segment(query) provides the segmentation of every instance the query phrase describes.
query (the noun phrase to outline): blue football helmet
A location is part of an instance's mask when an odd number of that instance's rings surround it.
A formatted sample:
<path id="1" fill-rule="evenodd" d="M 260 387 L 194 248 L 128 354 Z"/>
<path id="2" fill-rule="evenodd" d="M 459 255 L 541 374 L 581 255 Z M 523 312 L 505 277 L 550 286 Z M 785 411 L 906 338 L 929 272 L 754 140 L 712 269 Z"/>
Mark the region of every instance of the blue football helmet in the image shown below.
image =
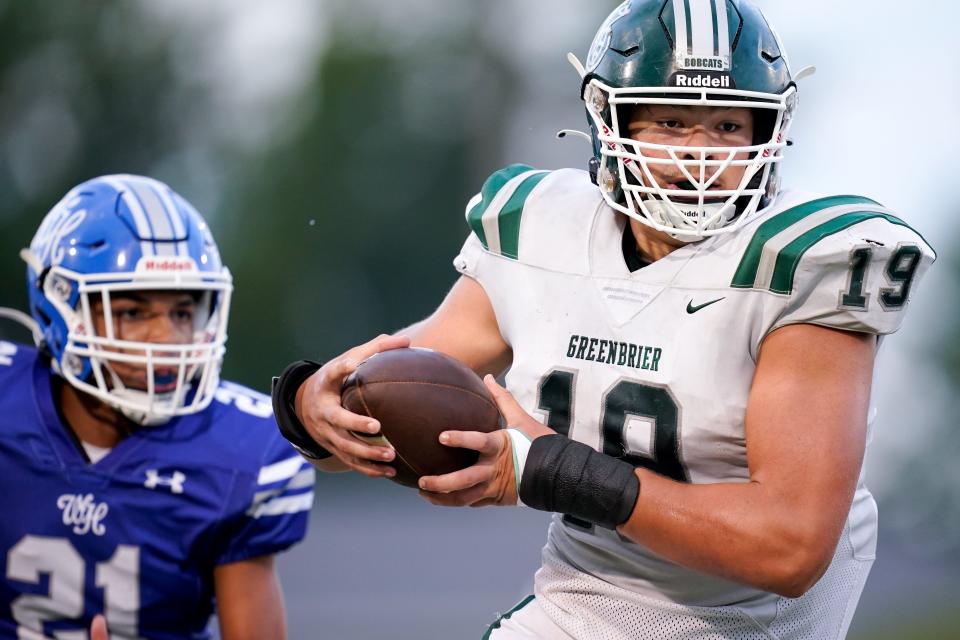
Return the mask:
<path id="1" fill-rule="evenodd" d="M 209 405 L 217 388 L 225 347 L 232 280 L 229 271 L 222 265 L 218 249 L 204 220 L 191 205 L 168 186 L 154 179 L 131 175 L 109 175 L 86 181 L 70 191 L 45 217 L 31 243 L 21 254 L 26 263 L 30 312 L 38 327 L 39 346 L 50 356 L 53 369 L 76 388 L 95 397 L 143 425 L 162 424 L 173 417 L 197 412 Z M 115 335 L 110 297 L 141 291 L 185 291 L 194 294 L 193 341 L 184 344 L 130 341 Z M 146 389 L 128 387 L 113 368 L 119 363 L 146 371 Z M 94 302 L 102 305 L 104 335 L 97 335 L 92 314 L 98 307 Z M 157 368 L 166 372 L 158 385 Z"/>

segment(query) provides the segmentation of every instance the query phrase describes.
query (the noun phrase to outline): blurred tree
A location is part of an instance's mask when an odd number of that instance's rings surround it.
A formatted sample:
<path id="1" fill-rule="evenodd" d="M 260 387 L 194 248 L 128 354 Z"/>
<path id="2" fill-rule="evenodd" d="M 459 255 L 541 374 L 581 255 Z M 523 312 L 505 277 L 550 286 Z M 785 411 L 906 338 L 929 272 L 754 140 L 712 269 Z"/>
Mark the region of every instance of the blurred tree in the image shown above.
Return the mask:
<path id="1" fill-rule="evenodd" d="M 494 168 L 503 130 L 516 84 L 515 72 L 497 47 L 484 38 L 486 13 L 472 4 L 447 14 L 444 28 L 427 27 L 421 34 L 412 20 L 401 38 L 395 25 L 356 19 L 358 6 L 338 0 L 323 5 L 328 44 L 305 69 L 314 71 L 286 104 L 265 149 L 232 143 L 222 130 L 230 109 L 229 98 L 215 93 L 218 82 L 203 81 L 215 21 L 225 21 L 230 11 L 153 13 L 149 4 L 101 0 L 84 4 L 0 3 L 0 188 L 6 196 L 0 204 L 0 270 L 13 275 L 0 282 L 0 304 L 22 308 L 25 304 L 18 249 L 28 243 L 41 217 L 72 185 L 95 175 L 116 172 L 145 173 L 166 181 L 197 205 L 208 219 L 237 282 L 225 375 L 264 390 L 271 375 L 292 359 L 309 353 L 323 358 L 379 332 L 394 330 L 429 313 L 456 276 L 450 263 L 466 233 L 462 212 L 466 201 Z M 201 156 L 200 169 L 218 174 L 217 196 L 196 198 L 205 186 L 190 162 Z M 0 334 L 26 339 L 4 323 Z"/>
<path id="2" fill-rule="evenodd" d="M 180 83 L 175 70 L 177 50 L 196 35 L 188 24 L 164 23 L 150 18 L 139 3 L 100 0 L 82 3 L 0 2 L 0 194 L 0 239 L 0 271 L 8 276 L 0 280 L 0 304 L 24 308 L 23 268 L 16 251 L 28 244 L 42 217 L 73 185 L 96 175 L 121 172 L 148 173 L 164 158 L 197 141 L 192 135 L 194 118 L 209 108 L 210 94 L 203 86 Z M 0 328 L 8 336 L 9 326 Z"/>
<path id="3" fill-rule="evenodd" d="M 331 39 L 299 104 L 302 129 L 248 163 L 223 209 L 232 222 L 220 224 L 219 237 L 237 286 L 231 318 L 231 347 L 226 366 L 226 375 L 260 388 L 290 360 L 308 355 L 323 359 L 381 332 L 396 330 L 430 313 L 457 275 L 450 263 L 467 233 L 462 210 L 493 166 L 475 170 L 474 164 L 500 142 L 488 133 L 506 119 L 513 78 L 510 68 L 480 38 L 482 20 L 475 14 L 451 32 L 431 34 L 413 43 L 391 39 L 388 32 L 349 24 L 350 7 L 343 5 L 332 13 Z"/>
<path id="4" fill-rule="evenodd" d="M 916 358 L 927 363 L 912 380 L 911 392 L 924 400 L 925 412 L 904 424 L 887 426 L 898 428 L 909 436 L 899 457 L 894 482 L 887 497 L 892 524 L 909 544 L 915 554 L 941 558 L 960 570 L 960 464 L 960 431 L 957 427 L 957 416 L 960 411 L 960 326 L 950 312 L 960 301 L 960 262 L 955 251 L 949 251 L 955 243 L 938 241 L 934 242 L 940 256 L 922 289 L 924 296 L 933 300 L 932 292 L 936 291 L 937 306 L 932 309 Z M 941 219 L 950 219 L 945 209 Z"/>

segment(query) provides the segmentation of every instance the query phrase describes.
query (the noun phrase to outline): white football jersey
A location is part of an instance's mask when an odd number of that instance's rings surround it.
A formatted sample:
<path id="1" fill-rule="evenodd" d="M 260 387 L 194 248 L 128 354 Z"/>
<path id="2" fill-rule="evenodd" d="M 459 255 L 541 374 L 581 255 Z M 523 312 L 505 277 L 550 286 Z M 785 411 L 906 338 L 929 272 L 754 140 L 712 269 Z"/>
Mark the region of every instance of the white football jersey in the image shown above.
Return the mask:
<path id="1" fill-rule="evenodd" d="M 502 335 L 514 352 L 506 385 L 523 407 L 555 430 L 600 451 L 687 483 L 747 482 L 748 478 L 744 417 L 760 344 L 771 331 L 788 324 L 803 323 L 882 335 L 895 331 L 901 324 L 910 294 L 935 257 L 925 240 L 888 210 L 866 198 L 852 196 L 818 197 L 786 191 L 738 231 L 689 244 L 632 273 L 621 250 L 626 218 L 607 206 L 585 172 L 571 169 L 547 172 L 516 164 L 492 175 L 466 209 L 472 233 L 454 262 L 456 269 L 480 283 L 491 300 Z M 877 507 L 861 479 L 833 563 L 819 583 L 800 599 L 789 599 L 681 567 L 610 531 L 555 515 L 536 584 L 538 605 L 576 638 L 842 638 L 875 554 Z"/>

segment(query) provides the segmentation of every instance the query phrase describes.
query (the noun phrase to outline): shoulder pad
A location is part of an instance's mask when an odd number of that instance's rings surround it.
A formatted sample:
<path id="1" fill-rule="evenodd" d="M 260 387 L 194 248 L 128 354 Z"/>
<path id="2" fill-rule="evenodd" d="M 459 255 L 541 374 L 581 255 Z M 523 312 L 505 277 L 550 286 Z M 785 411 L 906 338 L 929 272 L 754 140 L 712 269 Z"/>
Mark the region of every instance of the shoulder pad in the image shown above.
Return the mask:
<path id="1" fill-rule="evenodd" d="M 537 170 L 522 164 L 513 164 L 492 174 L 485 182 L 480 193 L 470 200 L 466 209 L 466 219 L 472 230 L 487 251 L 514 259 L 518 258 L 519 250 L 520 224 L 525 204 L 531 192 L 549 172 Z"/>
<path id="2" fill-rule="evenodd" d="M 473 233 L 468 241 L 487 254 L 543 268 L 567 270 L 576 262 L 586 263 L 586 253 L 593 216 L 602 200 L 597 187 L 591 183 L 586 172 L 573 169 L 546 171 L 537 170 L 525 165 L 512 165 L 493 174 L 485 183 L 482 190 L 467 204 L 466 217 Z"/>
<path id="3" fill-rule="evenodd" d="M 14 375 L 19 376 L 22 369 L 32 366 L 37 357 L 39 357 L 39 352 L 33 347 L 4 340 L 0 340 L 0 376 L 5 371 L 17 371 Z"/>
<path id="4" fill-rule="evenodd" d="M 221 381 L 215 393 L 215 398 L 218 403 L 225 405 L 227 410 L 232 410 L 241 414 L 261 419 L 269 419 L 273 417 L 272 403 L 270 397 L 241 385 L 227 381 Z"/>
<path id="5" fill-rule="evenodd" d="M 799 265 L 814 262 L 825 266 L 839 260 L 846 267 L 850 259 L 850 253 L 856 244 L 872 244 L 879 247 L 906 241 L 921 244 L 933 259 L 936 255 L 919 233 L 877 202 L 860 196 L 833 196 L 803 203 L 772 216 L 756 228 L 744 252 L 731 283 L 731 287 L 765 290 L 779 294 L 793 294 Z"/>
<path id="6" fill-rule="evenodd" d="M 844 330 L 880 334 L 892 333 L 901 326 L 910 295 L 936 256 L 924 239 L 901 219 L 874 201 L 854 196 L 837 196 L 806 202 L 771 217 L 757 227 L 740 261 L 731 286 L 769 292 L 781 300 L 774 326 L 799 323 L 815 324 Z"/>

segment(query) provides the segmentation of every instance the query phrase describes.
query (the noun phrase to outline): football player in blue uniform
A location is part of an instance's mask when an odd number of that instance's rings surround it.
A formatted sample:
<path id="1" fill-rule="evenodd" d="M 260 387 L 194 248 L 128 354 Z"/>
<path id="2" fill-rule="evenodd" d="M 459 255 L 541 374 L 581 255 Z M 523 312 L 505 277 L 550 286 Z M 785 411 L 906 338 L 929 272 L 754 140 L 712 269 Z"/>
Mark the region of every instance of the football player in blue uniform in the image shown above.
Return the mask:
<path id="1" fill-rule="evenodd" d="M 104 620 L 112 638 L 207 638 L 211 615 L 216 610 L 223 639 L 272 639 L 286 636 L 282 596 L 274 566 L 274 555 L 305 537 L 315 471 L 277 434 L 268 397 L 220 379 L 232 284 L 208 227 L 192 206 L 162 182 L 139 176 L 112 174 L 76 186 L 48 213 L 23 257 L 26 262 L 30 317 L 37 347 L 0 341 L 0 497 L 5 516 L 0 527 L 0 637 L 24 639 L 104 637 Z"/>
<path id="2" fill-rule="evenodd" d="M 778 174 L 804 71 L 791 69 L 781 43 L 758 8 L 746 0 L 628 0 L 615 9 L 597 32 L 584 65 L 575 59 L 594 152 L 588 170 L 542 171 L 516 164 L 494 173 L 465 208 L 471 233 L 453 264 L 462 275 L 434 314 L 396 336 L 383 336 L 324 364 L 294 363 L 274 388 L 277 413 L 286 434 L 324 469 L 350 468 L 372 476 L 390 475 L 391 448 L 360 441 L 349 432 L 376 433 L 376 422 L 342 409 L 339 392 L 343 377 L 372 353 L 409 344 L 444 351 L 486 375 L 507 371 L 505 390 L 486 377 L 509 429 L 491 434 L 450 430 L 440 442 L 481 451 L 476 466 L 419 482 L 427 500 L 442 505 L 522 504 L 554 513 L 532 595 L 489 628 L 490 640 L 632 640 L 637 639 L 838 640 L 844 637 L 875 555 L 878 511 L 862 475 L 872 416 L 871 385 L 879 338 L 898 330 L 917 284 L 935 257 L 929 245 L 895 213 L 869 198 L 781 189 Z"/>

